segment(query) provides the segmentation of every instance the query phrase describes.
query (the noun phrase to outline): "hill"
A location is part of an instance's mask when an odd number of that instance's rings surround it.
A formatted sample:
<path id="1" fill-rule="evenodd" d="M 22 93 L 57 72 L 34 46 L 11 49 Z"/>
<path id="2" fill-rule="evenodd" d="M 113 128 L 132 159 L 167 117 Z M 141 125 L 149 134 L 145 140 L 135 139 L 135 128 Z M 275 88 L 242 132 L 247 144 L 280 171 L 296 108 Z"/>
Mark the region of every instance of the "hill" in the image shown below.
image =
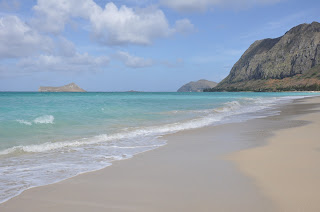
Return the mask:
<path id="1" fill-rule="evenodd" d="M 74 83 L 70 83 L 70 84 L 59 87 L 50 87 L 40 86 L 39 91 L 40 92 L 87 92 Z"/>
<path id="2" fill-rule="evenodd" d="M 209 89 L 214 87 L 218 84 L 215 82 L 210 81 L 202 79 L 197 81 L 196 82 L 192 81 L 184 85 L 176 91 L 179 92 L 201 92 L 205 89 Z"/>
<path id="3" fill-rule="evenodd" d="M 259 40 L 254 42 L 234 65 L 231 70 L 229 75 L 223 80 L 213 89 L 206 89 L 206 91 L 287 91 L 320 90 L 320 23 L 316 22 L 309 24 L 302 24 L 292 28 L 282 36 L 278 38 Z"/>

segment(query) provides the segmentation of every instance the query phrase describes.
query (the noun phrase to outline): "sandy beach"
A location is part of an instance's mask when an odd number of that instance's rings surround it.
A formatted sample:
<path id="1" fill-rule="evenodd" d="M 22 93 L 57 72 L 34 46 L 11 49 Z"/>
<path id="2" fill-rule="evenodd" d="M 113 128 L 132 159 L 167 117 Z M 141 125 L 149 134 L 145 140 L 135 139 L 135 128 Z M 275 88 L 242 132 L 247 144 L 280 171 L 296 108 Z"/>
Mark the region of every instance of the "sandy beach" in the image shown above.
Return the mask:
<path id="1" fill-rule="evenodd" d="M 292 104 L 285 105 L 278 109 L 279 115 L 251 120 L 241 123 L 233 123 L 180 132 L 164 137 L 168 144 L 160 148 L 134 156 L 132 159 L 114 162 L 112 166 L 98 171 L 83 174 L 55 184 L 30 189 L 0 205 L 0 211 L 5 212 L 30 211 L 34 212 L 41 211 L 92 211 L 230 211 L 320 211 L 320 171 L 319 167 L 320 157 L 319 129 L 320 123 L 320 97 L 314 97 L 296 101 Z"/>
<path id="2" fill-rule="evenodd" d="M 240 170 L 253 179 L 258 187 L 267 195 L 271 198 L 276 205 L 277 211 L 320 211 L 320 170 L 319 166 L 320 158 L 320 141 L 319 137 L 320 121 L 320 112 L 316 110 L 310 114 L 307 114 L 294 119 L 295 121 L 300 120 L 311 122 L 303 126 L 277 131 L 269 140 L 266 146 L 245 150 L 238 152 L 229 157 L 237 163 Z M 319 97 L 306 101 L 310 103 L 319 103 Z"/>

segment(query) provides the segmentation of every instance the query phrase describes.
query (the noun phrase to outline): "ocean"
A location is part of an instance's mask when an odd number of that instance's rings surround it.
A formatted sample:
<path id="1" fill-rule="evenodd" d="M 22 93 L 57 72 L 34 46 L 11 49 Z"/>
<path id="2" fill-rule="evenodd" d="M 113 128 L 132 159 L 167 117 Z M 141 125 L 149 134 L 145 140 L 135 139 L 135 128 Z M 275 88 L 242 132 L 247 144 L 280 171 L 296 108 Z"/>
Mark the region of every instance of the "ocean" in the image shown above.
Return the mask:
<path id="1" fill-rule="evenodd" d="M 113 161 L 127 159 L 137 154 L 166 145 L 166 141 L 161 137 L 175 132 L 207 126 L 235 122 L 242 122 L 249 119 L 265 117 L 277 114 L 277 107 L 283 104 L 289 103 L 296 99 L 316 95 L 320 93 L 285 92 L 277 93 L 253 93 L 249 92 L 229 93 L 178 93 L 174 92 L 158 93 L 126 93 L 117 92 L 111 93 L 94 92 L 82 93 L 49 93 L 27 92 L 0 92 L 0 203 L 9 199 L 32 187 L 50 184 L 87 172 L 101 169 L 111 165 Z"/>

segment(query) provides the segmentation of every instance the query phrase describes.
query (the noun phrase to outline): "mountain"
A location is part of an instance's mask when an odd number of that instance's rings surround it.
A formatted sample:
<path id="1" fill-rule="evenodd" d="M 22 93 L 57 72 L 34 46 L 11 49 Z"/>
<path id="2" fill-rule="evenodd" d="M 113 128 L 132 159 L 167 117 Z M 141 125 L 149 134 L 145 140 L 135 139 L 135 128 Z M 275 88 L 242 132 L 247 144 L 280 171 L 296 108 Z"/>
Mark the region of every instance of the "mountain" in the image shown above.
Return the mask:
<path id="1" fill-rule="evenodd" d="M 316 22 L 309 24 L 302 24 L 292 28 L 282 36 L 274 39 L 266 39 L 255 41 L 244 53 L 231 69 L 230 74 L 213 89 L 208 89 L 205 91 L 276 91 L 311 90 L 320 90 L 320 23 Z"/>
<path id="2" fill-rule="evenodd" d="M 87 92 L 74 83 L 70 83 L 70 84 L 59 87 L 48 87 L 40 86 L 39 91 L 40 92 Z"/>
<path id="3" fill-rule="evenodd" d="M 195 82 L 192 81 L 184 85 L 176 91 L 179 92 L 201 92 L 205 89 L 209 89 L 214 87 L 218 84 L 215 82 L 210 81 L 202 79 Z"/>

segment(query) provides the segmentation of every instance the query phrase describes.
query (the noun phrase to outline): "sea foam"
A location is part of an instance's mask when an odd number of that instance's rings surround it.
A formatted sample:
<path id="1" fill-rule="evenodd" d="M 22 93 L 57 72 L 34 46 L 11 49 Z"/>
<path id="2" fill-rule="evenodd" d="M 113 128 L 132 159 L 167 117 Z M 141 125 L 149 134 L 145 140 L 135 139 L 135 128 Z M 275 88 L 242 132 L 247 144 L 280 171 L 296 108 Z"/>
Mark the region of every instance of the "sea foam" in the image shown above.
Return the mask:
<path id="1" fill-rule="evenodd" d="M 35 123 L 38 124 L 53 124 L 54 118 L 54 116 L 50 115 L 46 115 L 38 117 L 32 121 Z"/>
<path id="2" fill-rule="evenodd" d="M 44 116 L 40 116 L 36 118 L 32 121 L 28 121 L 21 119 L 19 119 L 15 120 L 21 124 L 27 125 L 30 126 L 34 123 L 35 124 L 52 124 L 54 123 L 54 119 L 55 119 L 53 115 L 42 115 Z"/>
<path id="3" fill-rule="evenodd" d="M 32 123 L 28 121 L 20 119 L 16 120 L 18 122 L 21 124 L 27 125 L 30 126 L 32 125 Z"/>

